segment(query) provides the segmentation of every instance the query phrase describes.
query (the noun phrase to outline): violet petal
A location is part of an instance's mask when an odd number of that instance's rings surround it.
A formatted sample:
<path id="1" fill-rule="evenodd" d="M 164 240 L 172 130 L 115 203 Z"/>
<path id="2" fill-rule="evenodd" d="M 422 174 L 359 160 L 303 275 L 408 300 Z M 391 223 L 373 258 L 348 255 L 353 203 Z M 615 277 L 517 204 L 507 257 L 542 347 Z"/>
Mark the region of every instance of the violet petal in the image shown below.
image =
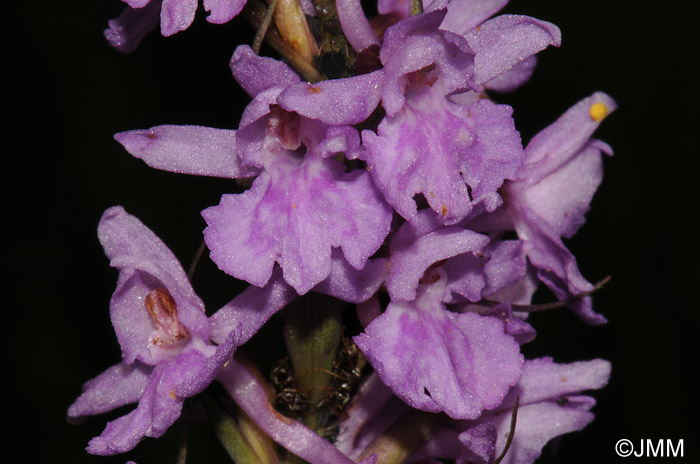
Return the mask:
<path id="1" fill-rule="evenodd" d="M 512 109 L 504 105 L 497 105 L 483 99 L 465 108 L 450 102 L 434 90 L 424 88 L 413 94 L 402 112 L 393 117 L 386 117 L 379 126 L 378 135 L 365 129 L 362 134 L 364 144 L 367 150 L 362 156 L 368 163 L 373 179 L 388 201 L 402 216 L 412 222 L 416 219 L 417 207 L 413 198 L 417 193 L 421 193 L 435 212 L 440 215 L 443 223 L 452 224 L 464 218 L 472 209 L 474 204 L 483 202 L 487 210 L 492 211 L 503 202 L 497 191 L 505 179 L 514 179 L 524 157 L 519 137 L 511 117 Z"/>
<path id="2" fill-rule="evenodd" d="M 488 247 L 490 257 L 489 261 L 485 264 L 484 271 L 486 278 L 486 287 L 483 292 L 484 297 L 488 297 L 500 290 L 524 278 L 527 270 L 526 254 L 524 249 L 523 242 L 516 240 L 506 240 L 504 241 L 496 241 Z"/>
<path id="3" fill-rule="evenodd" d="M 430 265 L 437 262 L 460 254 L 482 250 L 488 244 L 488 237 L 468 230 L 463 230 L 456 227 L 446 227 L 423 236 L 408 246 L 391 254 L 391 270 L 386 286 L 393 301 L 400 300 L 409 301 L 415 299 L 419 282 Z"/>
<path id="4" fill-rule="evenodd" d="M 267 284 L 263 287 L 250 286 L 211 316 L 211 339 L 215 342 L 221 344 L 225 343 L 232 333 L 235 333 L 236 344 L 241 345 L 250 339 L 264 324 L 269 318 L 297 297 L 297 293 L 283 280 L 280 269 L 276 268 Z"/>
<path id="5" fill-rule="evenodd" d="M 568 238 L 572 237 L 585 221 L 585 215 L 588 211 L 591 200 L 602 180 L 603 173 L 601 152 L 595 144 L 589 143 L 565 164 L 539 182 L 522 191 L 520 200 L 535 212 L 553 228 L 558 235 Z"/>
<path id="6" fill-rule="evenodd" d="M 300 0 L 300 2 L 302 9 L 305 14 L 309 16 L 314 17 L 316 16 L 315 4 L 314 4 L 313 0 Z"/>
<path id="7" fill-rule="evenodd" d="M 552 402 L 547 402 L 521 406 L 518 410 L 517 426 L 513 441 L 501 464 L 531 464 L 540 456 L 542 448 L 551 439 L 566 433 L 580 430 L 593 420 L 593 414 L 589 412 L 594 402 L 590 397 L 584 397 L 589 401 L 569 401 L 564 407 Z M 505 412 L 496 416 L 493 421 L 498 429 L 496 447 L 498 454 L 504 448 L 507 435 L 510 429 L 511 412 Z"/>
<path id="8" fill-rule="evenodd" d="M 449 259 L 441 266 L 448 278 L 447 289 L 443 302 L 451 304 L 466 301 L 476 302 L 482 299 L 482 292 L 486 284 L 484 272 L 484 266 L 488 259 L 484 253 L 478 251 L 473 253 L 463 253 Z"/>
<path id="9" fill-rule="evenodd" d="M 281 86 L 285 87 L 296 83 L 300 81 L 299 77 L 291 68 L 281 61 L 266 57 L 260 57 L 247 45 L 240 45 L 235 50 L 229 65 L 235 79 L 251 97 L 254 97 L 263 91 L 276 86 Z"/>
<path id="10" fill-rule="evenodd" d="M 217 347 L 215 351 L 209 346 L 205 347 L 201 346 L 200 349 L 208 355 L 205 361 L 201 366 L 197 375 L 185 378 L 175 387 L 175 395 L 179 398 L 191 397 L 202 392 L 205 389 L 213 382 L 221 368 L 229 361 L 236 348 L 242 344 L 239 339 L 239 332 L 233 331 L 229 335 L 224 342 Z"/>
<path id="11" fill-rule="evenodd" d="M 68 409 L 68 416 L 73 418 L 104 413 L 125 405 L 139 401 L 147 384 L 153 368 L 138 362 L 128 365 L 121 363 L 111 367 L 93 379 L 85 383 L 83 387 L 83 392 Z"/>
<path id="12" fill-rule="evenodd" d="M 379 247 L 390 230 L 391 212 L 374 187 L 366 171 L 343 172 L 345 166 L 332 159 L 323 160 L 307 153 L 302 161 L 291 152 L 277 154 L 274 161 L 255 181 L 251 189 L 239 195 L 223 195 L 220 204 L 202 212 L 208 225 L 204 233 L 213 261 L 228 274 L 261 287 L 269 280 L 275 261 L 281 265 L 285 280 L 302 295 L 329 276 L 331 265 L 331 248 L 340 246 L 347 261 L 357 269 L 362 269 L 368 259 Z"/>
<path id="13" fill-rule="evenodd" d="M 459 435 L 458 440 L 463 444 L 464 448 L 460 454 L 460 459 L 473 459 L 475 463 L 481 463 L 486 464 L 494 461 L 495 454 L 497 434 L 496 426 L 490 422 L 486 422 L 474 426 Z"/>
<path id="14" fill-rule="evenodd" d="M 184 398 L 178 398 L 175 393 L 176 386 L 184 380 L 196 377 L 205 361 L 204 355 L 196 350 L 188 350 L 180 353 L 175 360 L 157 365 L 153 371 L 137 408 L 132 412 L 109 423 L 101 435 L 91 440 L 87 449 L 90 454 L 109 455 L 125 452 L 133 449 L 143 437 L 161 437 L 180 415 Z"/>
<path id="15" fill-rule="evenodd" d="M 372 373 L 361 385 L 351 404 L 347 407 L 347 418 L 343 421 L 334 446 L 347 455 L 353 457 L 360 451 L 356 446 L 356 440 L 362 428 L 368 423 L 372 422 L 376 417 L 381 408 L 386 404 L 393 395 L 392 391 L 385 385 L 382 382 L 376 373 Z"/>
<path id="16" fill-rule="evenodd" d="M 523 367 L 523 374 L 517 385 L 510 392 L 496 411 L 486 414 L 477 420 L 475 425 L 466 422 L 467 430 L 459 436 L 465 445 L 473 427 L 482 427 L 486 424 L 493 424 L 497 429 L 496 454 L 500 454 L 505 444 L 509 432 L 513 405 L 519 396 L 520 405 L 518 409 L 516 430 L 511 447 L 502 462 L 520 464 L 531 464 L 539 457 L 542 447 L 551 439 L 562 434 L 582 429 L 594 418 L 589 411 L 596 401 L 591 397 L 580 395 L 582 391 L 601 388 L 606 384 L 610 374 L 610 363 L 599 359 L 590 361 L 567 364 L 555 364 L 550 357 L 526 361 Z"/>
<path id="17" fill-rule="evenodd" d="M 484 86 L 488 90 L 505 93 L 513 91 L 528 82 L 534 72 L 537 62 L 537 56 L 533 55 L 521 61 L 502 74 L 488 81 Z"/>
<path id="18" fill-rule="evenodd" d="M 248 0 L 203 0 L 204 9 L 211 14 L 206 18 L 208 22 L 216 24 L 222 24 L 227 22 L 240 13 L 240 12 Z"/>
<path id="19" fill-rule="evenodd" d="M 357 124 L 368 118 L 378 105 L 381 97 L 381 84 L 384 73 L 380 70 L 368 74 L 340 79 L 327 80 L 312 84 L 304 82 L 289 86 L 278 98 L 278 104 L 288 111 L 292 111 L 312 119 L 316 119 L 331 125 Z"/>
<path id="20" fill-rule="evenodd" d="M 448 13 L 439 28 L 446 30 L 462 35 L 474 28 L 478 26 L 505 6 L 509 0 L 450 0 L 447 6 Z"/>
<path id="21" fill-rule="evenodd" d="M 150 1 L 152 0 L 121 0 L 123 1 L 133 8 L 142 8 L 149 4 L 160 4 L 160 0 Z"/>
<path id="22" fill-rule="evenodd" d="M 511 407 L 514 402 L 515 396 L 520 396 L 520 405 L 525 405 L 549 400 L 554 401 L 564 396 L 601 388 L 606 385 L 610 376 L 611 368 L 610 362 L 600 359 L 562 364 L 556 364 L 550 356 L 526 361 L 523 367 L 523 374 L 517 385 L 504 401 L 502 407 Z"/>
<path id="23" fill-rule="evenodd" d="M 381 305 L 380 300 L 376 294 L 364 302 L 356 305 L 356 313 L 359 321 L 363 328 L 371 323 L 377 317 L 381 315 L 383 311 Z"/>
<path id="24" fill-rule="evenodd" d="M 445 289 L 445 280 L 443 276 L 437 283 L 423 287 L 415 302 L 391 302 L 384 314 L 375 319 L 355 341 L 384 382 L 398 396 L 414 408 L 434 412 L 442 411 L 454 418 L 477 418 L 484 410 L 499 405 L 509 388 L 519 380 L 523 362 L 517 343 L 509 336 L 504 334 L 502 323 L 496 319 L 477 315 L 473 313 L 457 314 L 446 311 L 441 302 Z M 429 345 L 432 350 L 424 350 Z"/>
<path id="25" fill-rule="evenodd" d="M 406 88 L 408 84 L 407 75 L 414 72 L 434 65 L 435 69 L 424 78 L 430 81 L 437 79 L 432 85 L 439 88 L 440 98 L 459 89 L 472 88 L 473 57 L 467 43 L 462 37 L 447 31 L 440 31 L 438 27 L 446 12 L 443 10 L 410 17 L 388 28 L 384 36 L 384 42 L 380 51 L 380 58 L 384 66 L 384 83 L 382 89 L 382 104 L 388 115 L 396 115 L 403 107 L 405 102 Z"/>
<path id="26" fill-rule="evenodd" d="M 482 85 L 505 72 L 522 61 L 550 45 L 559 46 L 561 42 L 561 33 L 555 25 L 526 16 L 512 15 L 502 15 L 488 21 L 464 35 L 469 45 L 476 53 L 474 60 L 474 72 L 476 84 Z"/>
<path id="27" fill-rule="evenodd" d="M 117 287 L 110 302 L 110 312 L 117 337 L 121 346 L 124 362 L 130 364 L 137 358 L 148 364 L 154 363 L 148 348 L 153 330 L 153 323 L 144 304 L 144 299 L 150 291 L 160 288 L 167 290 L 173 298 L 177 306 L 177 318 L 192 335 L 204 340 L 208 339 L 209 323 L 206 317 L 203 303 L 195 293 L 183 269 L 173 254 L 157 236 L 136 218 L 130 215 L 121 207 L 113 207 L 104 212 L 98 227 L 98 235 L 112 266 L 120 270 Z"/>
<path id="28" fill-rule="evenodd" d="M 117 133 L 114 137 L 129 153 L 145 162 L 151 167 L 172 172 L 229 178 L 243 178 L 255 176 L 259 173 L 258 169 L 242 166 L 235 152 L 235 139 L 236 131 L 196 126 L 180 126 L 164 125 L 145 130 L 139 130 Z"/>
<path id="29" fill-rule="evenodd" d="M 313 288 L 313 291 L 332 296 L 346 302 L 361 303 L 372 297 L 386 280 L 389 273 L 389 262 L 386 258 L 370 259 L 362 270 L 358 270 L 352 267 L 343 256 L 341 250 L 333 249 L 331 256 L 331 270 L 329 276 Z"/>
<path id="30" fill-rule="evenodd" d="M 521 238 L 526 241 L 528 249 L 527 254 L 529 260 L 538 271 L 538 277 L 554 292 L 558 299 L 565 300 L 592 289 L 592 285 L 581 275 L 575 258 L 564 245 L 555 230 L 535 212 L 527 208 L 519 208 L 514 222 L 516 230 Z M 601 315 L 592 311 L 590 296 L 569 305 L 576 314 L 586 322 L 592 324 L 603 324 L 607 320 Z"/>
<path id="31" fill-rule="evenodd" d="M 606 116 L 617 108 L 616 103 L 607 95 L 601 92 L 597 92 L 582 100 L 568 110 L 552 124 L 534 136 L 525 148 L 526 158 L 522 168 L 518 174 L 518 183 L 530 185 L 538 182 L 565 163 L 583 147 Z"/>
<path id="32" fill-rule="evenodd" d="M 325 158 L 331 157 L 343 153 L 347 159 L 356 159 L 362 151 L 362 148 L 359 134 L 355 128 L 350 126 L 345 125 L 343 126 L 331 126 L 325 128 L 325 133 L 318 147 L 319 154 Z"/>
<path id="33" fill-rule="evenodd" d="M 536 332 L 532 326 L 513 313 L 512 308 L 510 303 L 500 303 L 482 315 L 495 317 L 503 321 L 505 333 L 512 336 L 520 345 L 522 345 L 531 341 L 535 338 Z"/>
<path id="34" fill-rule="evenodd" d="M 186 29 L 191 25 L 194 19 L 198 1 L 196 0 L 163 0 L 161 8 L 161 32 L 163 36 L 170 36 Z"/>
<path id="35" fill-rule="evenodd" d="M 125 8 L 118 18 L 112 19 L 108 21 L 108 28 L 104 31 L 104 35 L 112 47 L 123 53 L 131 53 L 138 47 L 145 36 L 157 27 L 159 23 L 160 2 L 155 1 L 142 8 Z"/>
<path id="36" fill-rule="evenodd" d="M 355 51 L 359 52 L 372 45 L 381 45 L 363 11 L 360 0 L 338 0 L 336 3 L 337 13 L 343 32 L 348 41 Z"/>

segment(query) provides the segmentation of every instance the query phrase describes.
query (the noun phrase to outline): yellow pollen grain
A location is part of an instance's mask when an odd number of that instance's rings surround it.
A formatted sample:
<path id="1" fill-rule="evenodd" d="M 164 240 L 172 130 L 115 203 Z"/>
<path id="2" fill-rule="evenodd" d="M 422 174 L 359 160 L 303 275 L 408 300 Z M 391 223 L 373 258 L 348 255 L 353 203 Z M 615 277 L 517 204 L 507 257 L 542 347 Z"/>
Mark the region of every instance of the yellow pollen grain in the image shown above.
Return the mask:
<path id="1" fill-rule="evenodd" d="M 598 122 L 605 118 L 608 113 L 608 108 L 604 103 L 598 102 L 590 106 L 589 111 L 590 116 L 593 121 Z"/>
<path id="2" fill-rule="evenodd" d="M 294 204 L 291 205 L 293 209 L 296 209 L 296 204 L 292 203 Z"/>
<path id="3" fill-rule="evenodd" d="M 175 393 L 175 389 L 172 389 L 169 394 L 170 397 L 175 400 L 177 399 Z"/>
<path id="4" fill-rule="evenodd" d="M 322 89 L 318 87 L 315 87 L 311 86 L 312 87 L 309 87 L 308 91 L 313 94 L 317 94 L 322 92 Z"/>
<path id="5" fill-rule="evenodd" d="M 441 212 L 442 216 L 446 216 L 448 212 L 446 205 L 442 205 Z"/>

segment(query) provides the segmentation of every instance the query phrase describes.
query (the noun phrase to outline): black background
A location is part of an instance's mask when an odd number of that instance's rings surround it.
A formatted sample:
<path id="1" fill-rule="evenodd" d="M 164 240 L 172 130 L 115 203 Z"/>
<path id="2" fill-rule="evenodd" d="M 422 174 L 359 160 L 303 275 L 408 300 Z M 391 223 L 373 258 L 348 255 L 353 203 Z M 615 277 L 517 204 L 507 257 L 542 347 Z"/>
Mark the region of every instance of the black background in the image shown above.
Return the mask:
<path id="1" fill-rule="evenodd" d="M 123 56 L 111 50 L 101 36 L 107 20 L 118 15 L 124 5 L 116 0 L 93 0 L 73 2 L 40 1 L 11 6 L 8 38 L 4 41 L 5 115 L 10 121 L 4 136 L 3 228 L 10 231 L 3 250 L 8 300 L 2 321 L 2 416 L 0 436 L 2 462 L 124 462 L 127 457 L 142 462 L 172 462 L 177 433 L 170 433 L 161 445 L 149 439 L 127 456 L 100 458 L 87 455 L 83 449 L 90 437 L 100 433 L 108 417 L 97 417 L 80 426 L 67 424 L 64 411 L 79 393 L 81 384 L 119 360 L 119 350 L 108 317 L 108 303 L 117 275 L 103 255 L 94 230 L 106 207 L 120 204 L 154 230 L 184 263 L 189 263 L 199 245 L 204 224 L 198 211 L 218 203 L 221 194 L 235 189 L 232 181 L 184 176 L 152 170 L 130 156 L 111 138 L 114 132 L 169 123 L 235 128 L 247 98 L 229 75 L 228 62 L 236 44 L 253 35 L 241 18 L 223 26 L 210 25 L 199 10 L 194 27 L 169 39 L 152 33 L 135 53 Z M 596 308 L 610 320 L 602 327 L 586 327 L 565 310 L 533 317 L 539 338 L 524 349 L 528 357 L 551 355 L 560 363 L 602 357 L 614 364 L 610 385 L 597 393 L 596 420 L 582 432 L 568 435 L 546 447 L 541 462 L 618 462 L 613 446 L 618 439 L 685 439 L 685 463 L 697 458 L 698 326 L 697 206 L 698 132 L 695 61 L 698 55 L 696 26 L 688 9 L 692 2 L 513 0 L 505 11 L 530 15 L 556 23 L 562 29 L 563 47 L 543 52 L 533 80 L 515 94 L 499 98 L 514 105 L 516 125 L 526 141 L 578 100 L 599 89 L 616 98 L 620 109 L 605 121 L 596 135 L 613 146 L 616 156 L 605 160 L 605 177 L 584 227 L 569 244 L 584 275 L 594 282 L 611 273 L 613 281 L 595 297 Z M 194 279 L 194 287 L 213 311 L 235 294 L 235 286 L 205 259 Z M 193 464 L 217 446 L 204 430 L 194 428 Z"/>

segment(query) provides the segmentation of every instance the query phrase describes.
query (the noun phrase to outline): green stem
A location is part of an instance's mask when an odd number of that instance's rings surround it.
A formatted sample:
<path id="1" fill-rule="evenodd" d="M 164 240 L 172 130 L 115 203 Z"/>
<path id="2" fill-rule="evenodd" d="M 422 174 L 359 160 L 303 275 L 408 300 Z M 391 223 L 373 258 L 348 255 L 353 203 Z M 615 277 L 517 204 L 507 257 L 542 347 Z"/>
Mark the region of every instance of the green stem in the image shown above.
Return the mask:
<path id="1" fill-rule="evenodd" d="M 205 396 L 204 405 L 213 426 L 215 434 L 229 456 L 237 464 L 259 464 L 263 463 L 272 464 L 276 464 L 278 461 L 275 453 L 270 454 L 264 453 L 260 455 L 246 437 L 246 435 L 237 422 L 228 414 L 212 399 Z"/>
<path id="2" fill-rule="evenodd" d="M 400 464 L 405 462 L 413 453 L 430 439 L 438 422 L 439 415 L 414 410 L 393 424 L 387 431 L 368 446 L 357 461 L 360 461 L 376 453 L 378 457 L 378 463 L 387 464 Z"/>
<path id="3" fill-rule="evenodd" d="M 298 392 L 308 398 L 308 406 L 303 414 L 303 421 L 306 426 L 317 432 L 321 431 L 325 425 L 319 417 L 323 409 L 322 404 L 328 393 L 333 378 L 332 371 L 342 335 L 342 313 L 339 301 L 319 294 L 310 293 L 296 300 L 287 310 L 284 331 L 284 337 L 294 369 L 295 383 Z"/>
<path id="4" fill-rule="evenodd" d="M 267 10 L 257 31 L 253 43 L 252 48 L 255 53 L 259 55 L 261 45 L 270 26 L 277 3 L 277 0 L 271 0 L 267 8 Z"/>

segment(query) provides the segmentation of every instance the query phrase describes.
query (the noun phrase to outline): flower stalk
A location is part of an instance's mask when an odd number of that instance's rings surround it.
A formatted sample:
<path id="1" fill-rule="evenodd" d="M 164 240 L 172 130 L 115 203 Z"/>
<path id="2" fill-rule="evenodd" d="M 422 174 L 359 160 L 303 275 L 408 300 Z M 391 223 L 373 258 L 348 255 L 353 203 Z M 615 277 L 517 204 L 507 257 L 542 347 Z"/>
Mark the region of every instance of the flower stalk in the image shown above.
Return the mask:
<path id="1" fill-rule="evenodd" d="M 267 33 L 272 21 L 277 5 L 277 0 L 270 0 L 267 9 L 266 13 L 256 33 L 253 43 L 251 47 L 256 54 L 259 54 L 262 43 Z"/>
<path id="2" fill-rule="evenodd" d="M 298 393 L 308 399 L 308 404 L 302 415 L 304 424 L 318 433 L 328 426 L 328 412 L 323 400 L 329 395 L 333 378 L 333 365 L 337 355 L 342 333 L 342 312 L 338 301 L 326 296 L 310 293 L 296 300 L 285 312 L 284 338 L 293 365 L 295 385 Z"/>

